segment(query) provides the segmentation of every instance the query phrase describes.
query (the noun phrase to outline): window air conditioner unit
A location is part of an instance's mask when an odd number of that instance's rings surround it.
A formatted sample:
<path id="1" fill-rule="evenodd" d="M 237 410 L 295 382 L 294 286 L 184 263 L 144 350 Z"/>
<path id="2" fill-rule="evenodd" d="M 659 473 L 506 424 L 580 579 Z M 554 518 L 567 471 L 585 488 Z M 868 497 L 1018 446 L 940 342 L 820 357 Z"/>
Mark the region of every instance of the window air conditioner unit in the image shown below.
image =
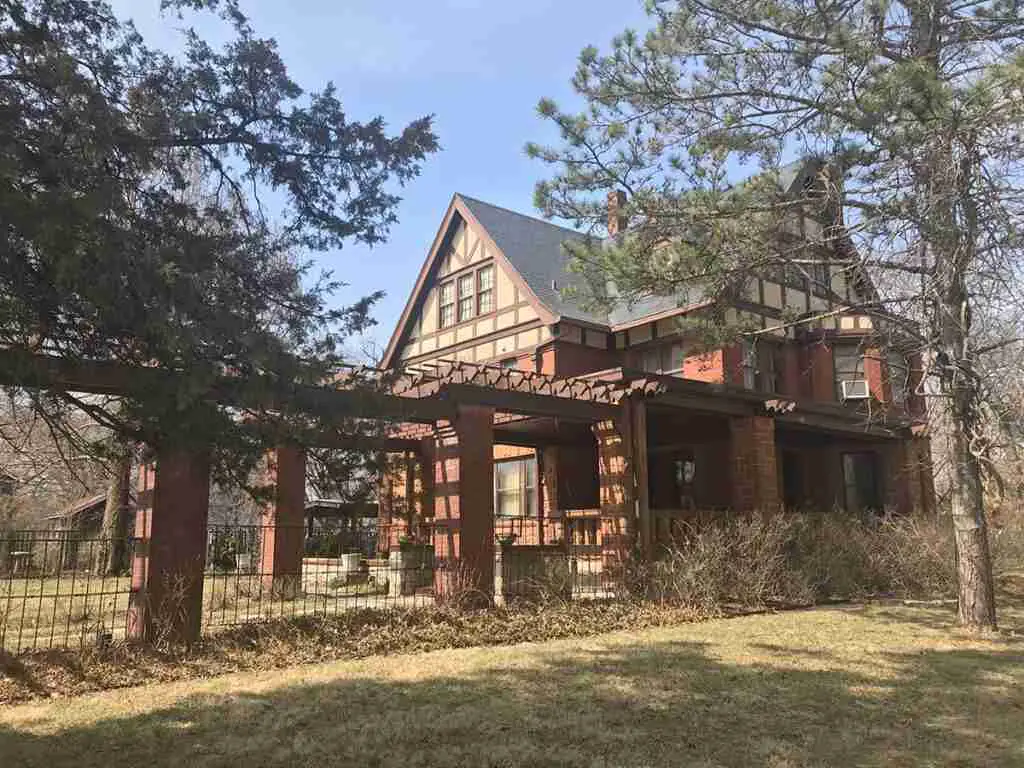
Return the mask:
<path id="1" fill-rule="evenodd" d="M 848 380 L 841 382 L 841 391 L 843 400 L 859 400 L 868 399 L 870 394 L 867 380 Z"/>

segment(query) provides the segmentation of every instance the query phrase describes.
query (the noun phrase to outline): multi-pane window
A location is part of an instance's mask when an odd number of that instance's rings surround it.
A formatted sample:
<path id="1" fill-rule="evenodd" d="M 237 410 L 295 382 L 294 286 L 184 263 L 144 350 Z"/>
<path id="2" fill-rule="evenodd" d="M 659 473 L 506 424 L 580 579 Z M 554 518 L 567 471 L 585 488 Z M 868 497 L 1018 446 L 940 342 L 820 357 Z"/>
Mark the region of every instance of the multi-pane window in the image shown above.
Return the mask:
<path id="1" fill-rule="evenodd" d="M 903 405 L 906 401 L 908 386 L 908 368 L 906 358 L 900 353 L 896 351 L 889 351 L 887 357 L 888 373 L 892 398 L 894 404 Z"/>
<path id="2" fill-rule="evenodd" d="M 833 349 L 837 398 L 842 399 L 842 381 L 864 380 L 863 354 L 856 344 L 837 344 Z"/>
<path id="3" fill-rule="evenodd" d="M 477 270 L 477 310 L 480 315 L 486 314 L 494 310 L 494 266 L 490 265 Z"/>
<path id="4" fill-rule="evenodd" d="M 439 302 L 440 307 L 439 324 L 441 328 L 448 327 L 455 324 L 455 285 L 451 282 L 441 284 L 439 294 L 440 295 Z"/>
<path id="5" fill-rule="evenodd" d="M 494 310 L 494 265 L 488 265 L 473 271 L 468 271 L 440 285 L 440 326 L 445 327 L 466 321 L 478 315 L 486 314 Z"/>
<path id="6" fill-rule="evenodd" d="M 820 296 L 828 296 L 831 290 L 829 262 L 824 261 L 819 261 L 811 265 L 810 273 L 812 277 L 811 291 Z"/>
<path id="7" fill-rule="evenodd" d="M 661 344 L 649 346 L 640 352 L 638 361 L 641 370 L 654 373 L 672 373 L 682 370 L 685 356 L 683 344 L 677 342 L 670 344 Z"/>
<path id="8" fill-rule="evenodd" d="M 474 275 L 471 273 L 460 276 L 457 281 L 458 297 L 458 321 L 462 322 L 471 318 L 474 314 L 475 303 L 474 288 Z"/>
<path id="9" fill-rule="evenodd" d="M 495 462 L 494 469 L 495 497 L 495 512 L 498 517 L 537 517 L 537 500 L 536 461 L 533 457 L 515 460 Z"/>

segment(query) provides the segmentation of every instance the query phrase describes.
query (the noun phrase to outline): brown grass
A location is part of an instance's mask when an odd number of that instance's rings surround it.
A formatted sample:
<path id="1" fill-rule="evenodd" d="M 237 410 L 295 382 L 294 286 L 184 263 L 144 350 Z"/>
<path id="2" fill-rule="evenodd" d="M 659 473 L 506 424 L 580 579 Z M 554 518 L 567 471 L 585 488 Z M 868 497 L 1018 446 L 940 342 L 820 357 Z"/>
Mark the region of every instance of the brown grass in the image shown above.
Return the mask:
<path id="1" fill-rule="evenodd" d="M 964 637 L 949 629 L 954 614 L 948 605 L 906 605 L 899 601 L 718 620 L 500 648 L 487 647 L 365 659 L 150 686 L 56 702 L 41 702 L 0 710 L 0 751 L 5 765 L 89 768 L 132 766 L 269 766 L 634 766 L 657 765 L 734 766 L 1017 766 L 1024 763 L 1024 641 L 1009 629 L 1024 630 L 1024 602 L 1003 600 L 1004 635 L 987 639 Z M 449 632 L 465 638 L 466 624 L 479 620 L 478 636 L 493 630 L 492 619 L 452 618 L 448 625 L 432 626 L 426 648 Z M 377 639 L 400 630 L 387 622 L 372 633 Z M 522 633 L 545 618 L 518 623 Z"/>

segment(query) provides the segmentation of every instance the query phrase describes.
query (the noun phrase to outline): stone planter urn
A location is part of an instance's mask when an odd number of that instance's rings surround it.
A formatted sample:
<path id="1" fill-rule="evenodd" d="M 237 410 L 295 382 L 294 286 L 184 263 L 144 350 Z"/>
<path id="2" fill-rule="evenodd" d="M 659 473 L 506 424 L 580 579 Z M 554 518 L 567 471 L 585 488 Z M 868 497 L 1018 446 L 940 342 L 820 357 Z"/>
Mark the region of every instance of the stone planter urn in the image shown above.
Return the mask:
<path id="1" fill-rule="evenodd" d="M 362 553 L 346 553 L 339 556 L 340 566 L 340 574 L 347 582 L 355 580 L 361 573 L 362 567 Z"/>
<path id="2" fill-rule="evenodd" d="M 388 597 L 394 597 L 414 594 L 417 588 L 427 586 L 433 583 L 434 550 L 431 545 L 402 545 L 399 549 L 392 549 L 389 554 Z"/>

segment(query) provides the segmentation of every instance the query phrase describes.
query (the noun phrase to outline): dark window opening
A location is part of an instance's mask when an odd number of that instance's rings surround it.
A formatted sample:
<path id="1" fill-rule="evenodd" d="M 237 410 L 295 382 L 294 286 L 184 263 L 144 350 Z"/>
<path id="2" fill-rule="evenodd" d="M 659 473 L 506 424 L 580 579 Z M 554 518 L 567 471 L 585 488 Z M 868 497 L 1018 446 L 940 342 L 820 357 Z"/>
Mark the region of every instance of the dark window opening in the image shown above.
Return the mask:
<path id="1" fill-rule="evenodd" d="M 844 488 L 844 504 L 847 511 L 855 513 L 873 512 L 882 513 L 881 493 L 880 493 L 877 455 L 870 452 L 842 453 L 842 465 Z"/>

